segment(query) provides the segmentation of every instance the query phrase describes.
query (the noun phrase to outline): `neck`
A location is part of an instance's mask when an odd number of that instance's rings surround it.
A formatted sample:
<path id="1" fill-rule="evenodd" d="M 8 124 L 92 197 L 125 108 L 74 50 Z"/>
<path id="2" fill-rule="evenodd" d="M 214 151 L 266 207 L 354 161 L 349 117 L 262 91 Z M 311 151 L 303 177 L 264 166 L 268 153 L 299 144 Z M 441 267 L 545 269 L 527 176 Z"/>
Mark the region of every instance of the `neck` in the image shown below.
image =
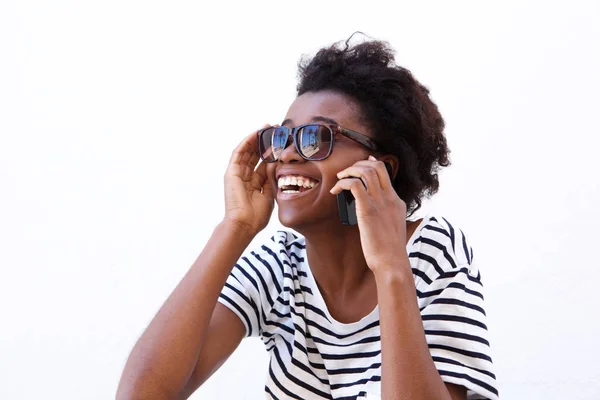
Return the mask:
<path id="1" fill-rule="evenodd" d="M 366 284 L 372 283 L 374 278 L 367 264 L 363 254 L 358 226 L 350 226 L 341 224 L 338 219 L 321 221 L 323 222 L 296 230 L 306 238 L 306 251 L 311 271 L 317 283 L 322 294 L 327 297 L 344 298 Z M 421 220 L 407 222 L 407 241 L 411 237 Z"/>
<path id="2" fill-rule="evenodd" d="M 310 267 L 321 292 L 325 297 L 334 296 L 338 298 L 343 298 L 348 294 L 352 293 L 373 277 L 364 257 L 361 245 L 358 226 L 350 226 L 341 224 L 338 219 L 333 221 L 325 221 L 317 226 L 313 226 L 298 231 L 306 238 L 306 251 Z"/>

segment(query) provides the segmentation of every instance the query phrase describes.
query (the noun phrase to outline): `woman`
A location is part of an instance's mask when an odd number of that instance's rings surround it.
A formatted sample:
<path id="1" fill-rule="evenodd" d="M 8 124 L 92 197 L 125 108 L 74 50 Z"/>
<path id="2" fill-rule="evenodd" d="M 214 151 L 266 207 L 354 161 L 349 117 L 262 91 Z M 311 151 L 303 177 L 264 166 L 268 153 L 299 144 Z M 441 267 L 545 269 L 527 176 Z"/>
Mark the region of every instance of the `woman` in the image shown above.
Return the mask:
<path id="1" fill-rule="evenodd" d="M 497 398 L 487 333 L 480 276 L 464 234 L 442 217 L 428 216 L 419 220 L 407 220 L 420 206 L 422 198 L 438 191 L 438 167 L 449 165 L 443 120 L 425 88 L 407 70 L 395 65 L 392 51 L 385 42 L 372 41 L 352 46 L 347 43 L 322 49 L 313 59 L 301 62 L 298 95 L 280 126 L 266 127 L 250 135 L 234 150 L 225 175 L 225 215 L 194 264 L 155 317 L 132 351 L 119 384 L 118 398 L 187 399 L 226 360 L 245 336 L 261 336 L 270 355 L 269 377 L 265 389 L 267 398 L 322 399 L 434 399 Z M 258 248 L 247 250 L 252 238 L 267 225 L 276 200 L 281 224 L 302 234 L 302 238 L 282 230 Z M 344 190 L 350 191 L 355 199 L 357 225 L 341 224 L 336 196 Z"/>

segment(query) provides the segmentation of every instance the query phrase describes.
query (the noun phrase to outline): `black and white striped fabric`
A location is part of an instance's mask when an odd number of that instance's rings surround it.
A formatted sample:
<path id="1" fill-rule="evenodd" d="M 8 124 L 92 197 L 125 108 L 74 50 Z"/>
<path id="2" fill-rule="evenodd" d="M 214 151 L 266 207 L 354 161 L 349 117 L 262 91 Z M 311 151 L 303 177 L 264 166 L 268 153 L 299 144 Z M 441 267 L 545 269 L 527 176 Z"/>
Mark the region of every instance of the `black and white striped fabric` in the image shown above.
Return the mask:
<path id="1" fill-rule="evenodd" d="M 265 388 L 267 398 L 278 399 L 381 399 L 381 346 L 378 308 L 359 321 L 347 324 L 336 321 L 329 313 L 308 265 L 304 238 L 296 236 L 290 232 L 280 231 L 267 243 L 243 256 L 235 266 L 218 300 L 237 314 L 246 327 L 247 336 L 260 336 L 270 354 L 269 376 Z M 443 380 L 466 387 L 469 399 L 497 399 L 498 395 L 488 340 L 480 274 L 473 260 L 473 253 L 463 233 L 442 217 L 426 216 L 407 243 L 407 248 L 415 282 L 427 342 L 434 362 Z"/>

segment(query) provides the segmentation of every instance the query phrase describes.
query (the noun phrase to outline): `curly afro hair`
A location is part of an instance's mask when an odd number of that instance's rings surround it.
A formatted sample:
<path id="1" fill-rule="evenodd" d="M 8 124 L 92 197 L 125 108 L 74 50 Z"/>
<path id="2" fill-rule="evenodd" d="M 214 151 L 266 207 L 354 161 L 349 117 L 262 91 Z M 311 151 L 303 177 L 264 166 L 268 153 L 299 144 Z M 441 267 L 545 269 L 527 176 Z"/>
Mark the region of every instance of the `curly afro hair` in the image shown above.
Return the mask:
<path id="1" fill-rule="evenodd" d="M 298 97 L 306 92 L 329 90 L 349 96 L 358 104 L 361 112 L 360 121 L 371 129 L 376 138 L 384 147 L 387 153 L 395 155 L 400 159 L 399 171 L 393 182 L 396 192 L 406 203 L 408 217 L 420 208 L 424 197 L 429 197 L 438 191 L 439 185 L 438 172 L 440 168 L 450 165 L 449 151 L 444 133 L 444 122 L 436 105 L 429 97 L 429 90 L 415 79 L 409 70 L 395 64 L 394 53 L 387 42 L 372 40 L 353 45 L 348 44 L 352 38 L 321 49 L 313 58 L 303 57 L 299 63 L 299 82 L 297 87 Z"/>

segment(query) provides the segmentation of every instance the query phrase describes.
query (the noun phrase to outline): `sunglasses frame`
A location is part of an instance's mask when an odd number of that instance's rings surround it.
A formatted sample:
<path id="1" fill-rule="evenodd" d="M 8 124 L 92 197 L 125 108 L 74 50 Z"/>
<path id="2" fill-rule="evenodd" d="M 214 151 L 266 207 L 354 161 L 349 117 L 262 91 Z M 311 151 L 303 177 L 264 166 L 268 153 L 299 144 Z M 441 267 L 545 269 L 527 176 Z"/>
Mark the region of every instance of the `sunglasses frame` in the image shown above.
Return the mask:
<path id="1" fill-rule="evenodd" d="M 296 127 L 290 128 L 282 126 L 272 126 L 261 129 L 257 132 L 259 148 L 259 154 L 262 161 L 268 163 L 277 161 L 279 157 L 272 160 L 267 160 L 263 158 L 263 153 L 267 150 L 262 148 L 262 136 L 264 132 L 270 129 L 284 129 L 287 133 L 285 150 L 288 146 L 288 142 L 291 134 L 293 138 L 293 142 L 296 152 L 304 159 L 308 161 L 322 161 L 332 154 L 336 135 L 340 134 L 368 148 L 373 151 L 380 152 L 382 151 L 382 146 L 375 140 L 368 136 L 352 130 L 334 124 L 308 123 Z M 313 158 L 304 156 L 298 145 L 298 133 L 307 126 L 313 126 L 326 127 L 331 131 L 332 137 L 328 151 L 326 155 L 320 158 Z"/>

